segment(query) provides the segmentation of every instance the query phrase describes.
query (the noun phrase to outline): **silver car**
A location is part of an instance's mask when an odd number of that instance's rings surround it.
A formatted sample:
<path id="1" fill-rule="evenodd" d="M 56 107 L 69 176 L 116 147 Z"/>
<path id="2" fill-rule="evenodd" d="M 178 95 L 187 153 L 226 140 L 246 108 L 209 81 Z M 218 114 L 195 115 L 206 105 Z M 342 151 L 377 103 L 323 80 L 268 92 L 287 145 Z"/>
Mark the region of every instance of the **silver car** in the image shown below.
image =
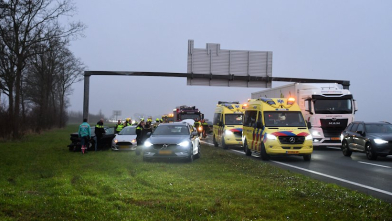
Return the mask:
<path id="1" fill-rule="evenodd" d="M 116 134 L 112 141 L 111 149 L 116 151 L 119 150 L 136 150 L 137 143 L 136 140 L 136 126 L 126 126 L 128 127 L 124 127 L 118 134 Z"/>
<path id="2" fill-rule="evenodd" d="M 144 143 L 143 148 L 143 160 L 156 159 L 180 159 L 192 162 L 194 158 L 200 158 L 200 140 L 197 132 L 193 126 L 186 122 L 180 122 L 176 123 L 161 123 Z"/>

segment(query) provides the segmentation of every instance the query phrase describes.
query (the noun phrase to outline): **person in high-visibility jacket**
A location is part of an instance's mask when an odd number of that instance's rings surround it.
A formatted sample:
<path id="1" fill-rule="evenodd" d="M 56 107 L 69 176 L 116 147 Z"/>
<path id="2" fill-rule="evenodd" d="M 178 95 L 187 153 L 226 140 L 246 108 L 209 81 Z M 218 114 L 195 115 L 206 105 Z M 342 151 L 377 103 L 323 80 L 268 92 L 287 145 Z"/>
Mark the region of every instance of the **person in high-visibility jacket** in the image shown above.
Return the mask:
<path id="1" fill-rule="evenodd" d="M 143 144 L 143 132 L 144 126 L 145 124 L 144 119 L 141 119 L 140 123 L 137 125 L 136 130 L 136 136 L 137 134 L 136 138 L 137 144 L 136 151 L 136 155 L 140 155 L 140 154 L 142 147 L 141 147 Z"/>
<path id="2" fill-rule="evenodd" d="M 115 133 L 117 134 L 122 130 L 124 126 L 121 122 L 121 120 L 118 120 L 118 122 L 115 127 Z"/>

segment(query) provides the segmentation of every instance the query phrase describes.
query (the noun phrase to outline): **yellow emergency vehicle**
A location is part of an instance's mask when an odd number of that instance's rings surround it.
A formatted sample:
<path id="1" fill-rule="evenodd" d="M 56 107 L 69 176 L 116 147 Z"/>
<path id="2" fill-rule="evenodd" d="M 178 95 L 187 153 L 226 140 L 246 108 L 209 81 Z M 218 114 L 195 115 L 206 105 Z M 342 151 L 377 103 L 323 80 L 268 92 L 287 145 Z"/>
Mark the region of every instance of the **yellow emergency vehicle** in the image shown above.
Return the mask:
<path id="1" fill-rule="evenodd" d="M 227 102 L 219 101 L 216 108 L 214 113 L 213 126 L 213 142 L 215 147 L 221 146 L 222 148 L 227 149 L 229 145 L 242 145 L 242 134 L 244 109 L 244 105 L 237 102 Z"/>
<path id="2" fill-rule="evenodd" d="M 312 137 L 299 107 L 294 98 L 261 98 L 259 99 L 250 99 L 244 115 L 243 132 L 242 139 L 243 140 L 244 150 L 247 156 L 250 156 L 252 153 L 259 154 L 263 160 L 268 160 L 271 155 L 302 155 L 305 161 L 310 161 L 313 148 Z"/>

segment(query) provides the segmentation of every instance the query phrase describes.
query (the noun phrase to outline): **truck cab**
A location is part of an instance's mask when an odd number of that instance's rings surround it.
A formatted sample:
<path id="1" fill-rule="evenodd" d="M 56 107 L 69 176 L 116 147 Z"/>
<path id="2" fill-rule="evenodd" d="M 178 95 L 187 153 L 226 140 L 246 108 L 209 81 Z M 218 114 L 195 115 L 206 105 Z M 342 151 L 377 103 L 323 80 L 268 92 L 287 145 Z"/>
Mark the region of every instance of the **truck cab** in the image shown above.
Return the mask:
<path id="1" fill-rule="evenodd" d="M 312 136 L 309 131 L 302 113 L 294 98 L 289 99 L 285 98 L 262 98 L 258 99 L 253 99 L 249 100 L 244 116 L 242 141 L 243 141 L 244 150 L 247 156 L 254 154 L 259 155 L 264 160 L 268 160 L 271 155 L 294 155 L 303 156 L 304 161 L 310 161 L 313 150 Z"/>

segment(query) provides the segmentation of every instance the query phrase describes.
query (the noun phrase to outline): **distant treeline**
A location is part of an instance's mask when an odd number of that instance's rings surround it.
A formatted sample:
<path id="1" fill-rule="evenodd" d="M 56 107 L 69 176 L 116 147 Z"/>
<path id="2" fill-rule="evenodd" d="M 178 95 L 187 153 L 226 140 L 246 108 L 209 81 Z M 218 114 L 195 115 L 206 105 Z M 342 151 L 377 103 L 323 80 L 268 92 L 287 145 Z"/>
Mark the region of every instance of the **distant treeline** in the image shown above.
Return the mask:
<path id="1" fill-rule="evenodd" d="M 69 49 L 69 41 L 81 35 L 85 27 L 82 23 L 64 23 L 64 17 L 72 17 L 75 11 L 74 4 L 69 0 L 60 1 L 44 0 L 10 0 L 6 1 L 0 0 L 0 124 L 0 137 L 17 139 L 23 136 L 27 131 L 38 132 L 56 127 L 64 127 L 68 118 L 66 112 L 68 102 L 67 97 L 72 92 L 71 88 L 72 84 L 83 79 L 83 72 L 86 68 L 80 59 L 76 58 Z"/>

